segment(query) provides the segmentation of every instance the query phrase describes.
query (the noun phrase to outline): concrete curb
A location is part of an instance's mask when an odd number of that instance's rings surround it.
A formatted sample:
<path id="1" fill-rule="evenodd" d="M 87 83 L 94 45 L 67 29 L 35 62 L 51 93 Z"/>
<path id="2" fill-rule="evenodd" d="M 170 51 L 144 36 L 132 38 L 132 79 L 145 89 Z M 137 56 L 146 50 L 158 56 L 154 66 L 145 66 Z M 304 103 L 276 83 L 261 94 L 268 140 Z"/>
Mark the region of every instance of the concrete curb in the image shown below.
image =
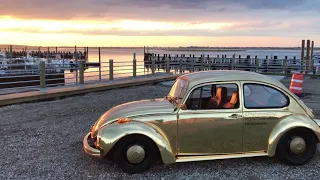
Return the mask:
<path id="1" fill-rule="evenodd" d="M 68 87 L 53 89 L 48 89 L 45 91 L 35 91 L 31 92 L 19 93 L 4 95 L 0 95 L 0 106 L 12 105 L 13 104 L 23 103 L 44 100 L 53 99 L 61 97 L 64 97 L 76 95 L 87 94 L 85 93 L 95 92 L 113 89 L 134 86 L 149 84 L 158 83 L 164 81 L 172 80 L 176 79 L 179 75 L 166 75 L 168 76 L 155 77 L 151 77 L 132 80 L 126 80 L 108 83 L 90 84 L 86 84 L 79 86 Z"/>

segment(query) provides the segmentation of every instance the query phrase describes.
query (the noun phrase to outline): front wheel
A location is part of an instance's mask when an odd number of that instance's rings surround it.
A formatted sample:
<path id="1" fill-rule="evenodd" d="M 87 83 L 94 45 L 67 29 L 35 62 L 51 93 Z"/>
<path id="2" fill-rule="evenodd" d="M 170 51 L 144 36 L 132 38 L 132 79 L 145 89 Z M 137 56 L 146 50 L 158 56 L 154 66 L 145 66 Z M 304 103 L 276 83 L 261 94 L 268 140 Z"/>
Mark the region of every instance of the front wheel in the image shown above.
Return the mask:
<path id="1" fill-rule="evenodd" d="M 302 165 L 310 161 L 313 157 L 316 151 L 317 147 L 317 142 L 315 137 L 312 131 L 304 128 L 298 128 L 300 129 L 295 129 L 291 130 L 283 135 L 279 141 L 277 148 L 277 150 L 276 155 L 279 160 L 287 164 L 292 165 Z"/>
<path id="2" fill-rule="evenodd" d="M 147 170 L 159 159 L 159 152 L 156 145 L 152 140 L 147 137 L 138 135 L 132 135 L 120 140 L 115 147 L 114 158 L 115 161 L 122 170 L 128 173 L 132 174 L 145 172 Z"/>

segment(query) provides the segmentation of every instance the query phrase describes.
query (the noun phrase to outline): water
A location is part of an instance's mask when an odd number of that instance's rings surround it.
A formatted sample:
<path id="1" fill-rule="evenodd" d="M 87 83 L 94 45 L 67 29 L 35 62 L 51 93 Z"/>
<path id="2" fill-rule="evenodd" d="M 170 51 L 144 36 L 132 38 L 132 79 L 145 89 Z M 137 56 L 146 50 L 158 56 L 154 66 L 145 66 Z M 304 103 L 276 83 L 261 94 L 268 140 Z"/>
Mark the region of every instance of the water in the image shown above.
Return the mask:
<path id="1" fill-rule="evenodd" d="M 136 53 L 137 67 L 137 75 L 149 74 L 152 72 L 149 72 L 145 69 L 143 64 L 144 52 L 143 48 L 101 48 L 101 60 L 102 64 L 101 71 L 101 79 L 109 79 L 109 60 L 113 58 L 114 64 L 114 78 L 121 78 L 125 77 L 132 76 L 133 54 Z M 169 54 L 173 56 L 185 54 L 185 56 L 194 55 L 198 57 L 202 55 L 214 57 L 225 55 L 230 58 L 231 58 L 234 53 L 238 58 L 240 54 L 243 59 L 249 55 L 253 58 L 256 56 L 259 58 L 265 58 L 267 55 L 269 59 L 272 57 L 277 56 L 278 59 L 284 59 L 287 55 L 288 59 L 292 59 L 296 56 L 296 59 L 300 59 L 300 50 L 282 50 L 272 49 L 268 50 L 264 49 L 246 49 L 245 51 L 241 51 L 233 50 L 225 52 L 211 51 L 212 52 L 206 51 L 203 52 L 199 51 L 168 51 L 164 49 L 154 49 L 150 48 L 149 51 L 151 53 L 160 54 L 161 57 L 164 54 Z M 99 68 L 90 68 L 85 71 L 85 81 L 96 80 L 98 79 L 99 72 Z M 98 62 L 99 58 L 98 48 L 89 47 L 88 62 Z M 66 72 L 66 82 L 71 83 L 76 82 L 76 78 L 77 76 L 75 72 Z M 58 48 L 58 51 L 67 51 L 74 52 L 76 48 L 72 47 L 66 48 Z M 36 48 L 27 48 L 28 51 L 34 50 L 33 51 L 39 50 Z M 84 48 L 78 47 L 77 46 L 77 50 L 84 52 Z M 41 48 L 40 51 L 47 51 L 49 48 Z M 49 51 L 55 51 L 55 48 L 50 48 Z M 314 54 L 319 53 L 319 50 L 314 52 Z M 13 49 L 19 51 L 23 49 Z"/>
<path id="2" fill-rule="evenodd" d="M 101 71 L 102 79 L 109 79 L 109 60 L 113 58 L 114 66 L 114 78 L 121 78 L 131 76 L 133 75 L 132 68 L 133 54 L 136 53 L 137 67 L 137 75 L 149 74 L 152 73 L 143 68 L 145 67 L 143 65 L 144 52 L 143 48 L 101 48 L 101 60 L 102 64 Z M 269 50 L 259 49 L 247 49 L 244 51 L 230 51 L 224 52 L 210 51 L 212 52 L 204 51 L 205 52 L 197 51 L 168 51 L 164 49 L 154 49 L 150 48 L 149 53 L 161 54 L 159 55 L 163 57 L 163 54 L 170 54 L 173 56 L 185 54 L 185 56 L 194 55 L 198 57 L 202 55 L 214 57 L 225 55 L 230 58 L 234 53 L 238 58 L 240 54 L 243 59 L 249 55 L 253 58 L 256 56 L 259 58 L 265 58 L 267 55 L 269 59 L 270 58 L 275 56 L 279 59 L 284 59 L 286 55 L 288 59 L 292 59 L 296 56 L 296 59 L 300 59 L 300 50 L 279 50 L 273 49 Z M 85 81 L 93 80 L 97 80 L 99 73 L 98 74 L 99 68 L 91 68 L 85 71 Z M 89 52 L 88 59 L 89 62 L 99 62 L 99 57 L 98 48 L 89 48 Z M 75 82 L 76 74 L 71 72 L 70 74 L 66 74 L 66 78 L 71 78 L 66 82 Z M 72 52 L 75 50 L 73 46 L 72 48 L 58 48 L 58 51 L 68 51 Z M 84 51 L 84 48 L 77 48 L 78 51 Z M 52 52 L 56 49 L 51 49 Z M 314 54 L 318 52 L 315 50 Z"/>
<path id="3" fill-rule="evenodd" d="M 187 56 L 192 55 L 199 56 L 204 54 L 206 56 L 208 55 L 212 57 L 217 57 L 218 54 L 221 58 L 222 55 L 227 55 L 227 57 L 232 57 L 233 54 L 235 54 L 237 58 L 240 54 L 243 59 L 249 55 L 252 57 L 258 56 L 258 58 L 265 58 L 267 55 L 269 59 L 270 58 L 276 56 L 280 59 L 284 59 L 286 55 L 289 59 L 293 59 L 295 55 L 297 59 L 300 59 L 300 50 L 264 50 L 250 49 L 243 51 L 239 51 L 217 52 L 212 52 L 190 51 L 171 51 L 161 50 L 153 49 L 155 50 L 150 49 L 149 52 L 151 53 L 160 54 L 160 56 L 164 54 L 171 54 L 171 56 L 179 55 L 184 54 Z M 112 59 L 116 62 L 132 61 L 133 57 L 133 53 L 136 53 L 137 58 L 138 62 L 143 60 L 143 49 L 135 48 L 130 49 L 102 49 L 101 54 L 102 62 L 106 62 L 110 59 Z M 98 61 L 98 49 L 89 49 L 89 61 Z M 314 54 L 319 52 L 315 51 Z"/>

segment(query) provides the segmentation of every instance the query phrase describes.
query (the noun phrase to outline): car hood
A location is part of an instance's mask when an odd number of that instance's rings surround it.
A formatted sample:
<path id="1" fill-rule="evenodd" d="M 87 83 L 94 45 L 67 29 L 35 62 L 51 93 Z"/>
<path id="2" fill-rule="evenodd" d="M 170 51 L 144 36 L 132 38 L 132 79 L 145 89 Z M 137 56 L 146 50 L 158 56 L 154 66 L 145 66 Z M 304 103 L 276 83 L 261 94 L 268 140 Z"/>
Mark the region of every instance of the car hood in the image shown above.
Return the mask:
<path id="1" fill-rule="evenodd" d="M 149 115 L 163 113 L 169 113 L 173 112 L 174 108 L 174 105 L 164 98 L 160 98 L 162 99 L 157 99 L 143 100 L 126 103 L 116 106 L 110 109 L 100 116 L 98 120 L 96 122 L 91 129 L 92 136 L 95 137 L 97 133 L 97 130 L 109 123 L 111 123 L 117 120 L 117 118 L 122 117 L 129 117 L 133 118 L 137 116 L 144 115 Z"/>

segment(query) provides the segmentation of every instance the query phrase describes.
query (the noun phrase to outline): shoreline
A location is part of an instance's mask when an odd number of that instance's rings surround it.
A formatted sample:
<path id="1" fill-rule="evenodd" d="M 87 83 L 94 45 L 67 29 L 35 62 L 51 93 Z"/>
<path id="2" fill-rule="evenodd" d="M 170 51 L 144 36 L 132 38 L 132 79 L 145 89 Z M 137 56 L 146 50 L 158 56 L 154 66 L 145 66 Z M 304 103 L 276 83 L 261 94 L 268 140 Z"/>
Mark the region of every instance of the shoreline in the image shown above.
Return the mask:
<path id="1" fill-rule="evenodd" d="M 248 51 L 245 49 L 163 49 L 166 51 L 180 51 L 193 52 L 191 51 L 198 52 L 229 52 Z"/>

